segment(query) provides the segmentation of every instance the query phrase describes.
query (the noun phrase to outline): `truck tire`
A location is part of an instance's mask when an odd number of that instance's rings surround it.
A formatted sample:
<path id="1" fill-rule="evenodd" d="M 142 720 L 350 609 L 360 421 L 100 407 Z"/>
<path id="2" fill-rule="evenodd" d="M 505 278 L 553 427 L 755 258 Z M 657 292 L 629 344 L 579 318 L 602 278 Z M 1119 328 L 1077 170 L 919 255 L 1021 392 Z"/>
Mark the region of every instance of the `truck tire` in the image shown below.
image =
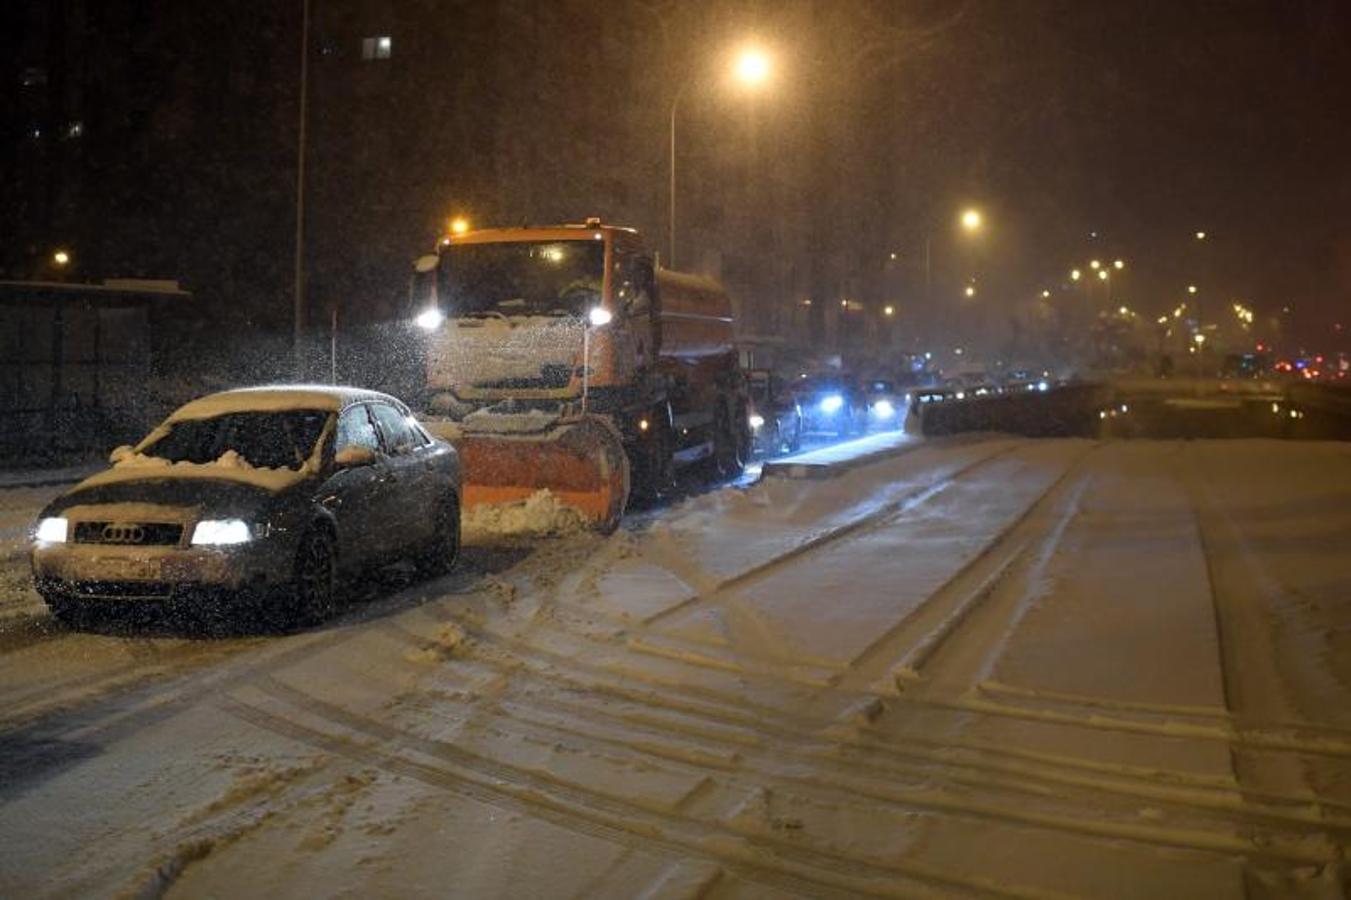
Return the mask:
<path id="1" fill-rule="evenodd" d="M 741 474 L 744 469 L 749 447 L 749 436 L 742 433 L 747 428 L 738 428 L 734 423 L 734 416 L 728 412 L 726 405 L 721 405 L 715 417 L 714 444 L 714 465 L 717 475 L 726 478 L 734 477 Z"/>
<path id="2" fill-rule="evenodd" d="M 633 475 L 633 492 L 638 498 L 648 502 L 658 500 L 672 491 L 676 482 L 674 456 L 675 438 L 669 423 L 658 416 L 652 433 L 633 447 L 636 451 L 631 457 L 631 468 Z"/>

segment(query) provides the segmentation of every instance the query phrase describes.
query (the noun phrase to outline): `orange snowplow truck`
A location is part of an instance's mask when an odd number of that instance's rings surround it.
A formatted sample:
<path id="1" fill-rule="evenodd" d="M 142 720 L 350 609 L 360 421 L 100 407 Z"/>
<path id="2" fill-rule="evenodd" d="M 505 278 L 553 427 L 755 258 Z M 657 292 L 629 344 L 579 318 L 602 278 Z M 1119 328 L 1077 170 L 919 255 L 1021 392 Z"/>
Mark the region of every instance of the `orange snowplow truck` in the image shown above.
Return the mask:
<path id="1" fill-rule="evenodd" d="M 464 505 L 510 504 L 545 489 L 604 531 L 617 525 L 631 494 L 658 496 L 674 483 L 680 468 L 699 466 L 712 478 L 739 473 L 750 447 L 746 388 L 738 366 L 731 302 L 723 288 L 712 279 L 660 269 L 635 230 L 590 221 L 575 225 L 474 230 L 443 237 L 436 253 L 417 260 L 411 312 L 425 338 L 426 390 L 423 413 L 429 427 L 454 443 L 461 454 Z"/>

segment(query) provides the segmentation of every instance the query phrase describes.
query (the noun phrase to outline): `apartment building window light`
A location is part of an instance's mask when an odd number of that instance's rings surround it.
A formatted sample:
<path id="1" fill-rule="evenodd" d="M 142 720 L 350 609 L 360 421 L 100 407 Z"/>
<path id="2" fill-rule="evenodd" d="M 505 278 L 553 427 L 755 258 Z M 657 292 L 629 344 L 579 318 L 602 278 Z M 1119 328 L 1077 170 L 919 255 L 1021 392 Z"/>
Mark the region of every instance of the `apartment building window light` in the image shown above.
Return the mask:
<path id="1" fill-rule="evenodd" d="M 389 59 L 392 53 L 392 37 L 387 35 L 368 37 L 362 39 L 362 59 L 367 61 Z"/>

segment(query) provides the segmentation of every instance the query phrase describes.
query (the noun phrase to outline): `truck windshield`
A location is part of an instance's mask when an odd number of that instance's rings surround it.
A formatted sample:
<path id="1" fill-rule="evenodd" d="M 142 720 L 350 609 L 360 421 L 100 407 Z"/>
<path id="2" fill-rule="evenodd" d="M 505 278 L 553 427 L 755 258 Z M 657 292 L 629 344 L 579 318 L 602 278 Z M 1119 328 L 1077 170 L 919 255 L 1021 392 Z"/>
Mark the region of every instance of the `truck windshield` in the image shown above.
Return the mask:
<path id="1" fill-rule="evenodd" d="M 441 255 L 438 294 L 448 300 L 446 312 L 450 317 L 485 315 L 519 316 L 528 315 L 579 316 L 600 301 L 604 274 L 604 245 L 595 240 L 564 240 L 566 241 L 460 244 L 444 248 Z"/>

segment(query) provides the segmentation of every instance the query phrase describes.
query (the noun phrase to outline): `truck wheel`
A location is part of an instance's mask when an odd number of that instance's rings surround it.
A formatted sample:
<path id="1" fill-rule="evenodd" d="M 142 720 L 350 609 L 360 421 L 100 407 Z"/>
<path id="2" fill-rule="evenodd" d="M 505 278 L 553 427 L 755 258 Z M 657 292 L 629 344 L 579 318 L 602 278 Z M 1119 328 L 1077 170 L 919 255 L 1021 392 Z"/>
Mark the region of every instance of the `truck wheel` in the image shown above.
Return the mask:
<path id="1" fill-rule="evenodd" d="M 714 461 L 717 473 L 722 477 L 733 477 L 740 474 L 744 469 L 749 441 L 743 436 L 744 428 L 739 429 L 733 426 L 724 408 L 720 408 L 715 421 L 714 446 Z"/>
<path id="2" fill-rule="evenodd" d="M 636 445 L 632 445 L 634 451 L 630 459 L 633 481 L 632 488 L 634 495 L 648 502 L 654 501 L 671 491 L 675 484 L 674 437 L 669 426 L 659 423 L 654 431 L 645 439 L 640 438 Z"/>

